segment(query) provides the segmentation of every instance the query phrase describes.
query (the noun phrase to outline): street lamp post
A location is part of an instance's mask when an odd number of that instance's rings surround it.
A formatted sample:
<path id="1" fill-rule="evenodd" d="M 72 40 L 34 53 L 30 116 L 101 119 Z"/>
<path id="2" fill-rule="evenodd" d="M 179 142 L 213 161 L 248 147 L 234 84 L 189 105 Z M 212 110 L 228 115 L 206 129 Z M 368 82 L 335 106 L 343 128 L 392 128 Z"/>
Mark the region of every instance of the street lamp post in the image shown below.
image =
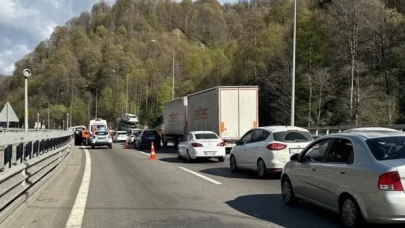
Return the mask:
<path id="1" fill-rule="evenodd" d="M 295 85 L 296 67 L 296 26 L 297 8 L 297 0 L 294 0 L 294 26 L 293 45 L 293 60 L 292 79 L 292 85 L 291 104 L 291 126 L 294 126 L 295 124 Z"/>
<path id="2" fill-rule="evenodd" d="M 129 95 L 129 87 L 128 72 L 126 75 L 126 84 L 127 82 L 126 88 L 127 92 L 126 97 L 126 113 L 128 113 L 128 109 Z"/>
<path id="3" fill-rule="evenodd" d="M 69 128 L 69 113 L 67 113 L 66 127 L 66 130 L 70 129 Z"/>
<path id="4" fill-rule="evenodd" d="M 36 127 L 38 132 L 39 126 L 39 115 L 41 114 L 37 113 L 37 122 Z"/>
<path id="5" fill-rule="evenodd" d="M 25 132 L 28 132 L 28 83 L 27 79 L 31 76 L 31 71 L 28 69 L 24 69 L 23 71 L 23 75 L 25 78 L 25 85 L 24 106 L 24 128 Z"/>
<path id="6" fill-rule="evenodd" d="M 73 98 L 73 79 L 71 82 L 71 98 L 70 105 L 70 109 L 69 114 L 70 112 L 69 116 L 70 114 L 70 120 L 69 118 L 70 125 L 72 122 L 72 112 Z"/>

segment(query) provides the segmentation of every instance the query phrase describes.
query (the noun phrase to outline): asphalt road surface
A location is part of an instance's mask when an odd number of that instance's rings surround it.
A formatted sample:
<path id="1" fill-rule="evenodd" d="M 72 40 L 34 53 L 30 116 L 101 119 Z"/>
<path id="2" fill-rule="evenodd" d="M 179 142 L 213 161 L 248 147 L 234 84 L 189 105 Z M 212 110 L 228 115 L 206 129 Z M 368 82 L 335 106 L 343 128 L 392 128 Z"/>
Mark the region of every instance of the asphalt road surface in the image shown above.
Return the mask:
<path id="1" fill-rule="evenodd" d="M 339 220 L 337 215 L 306 203 L 301 203 L 293 207 L 283 205 L 280 194 L 280 182 L 277 178 L 262 180 L 253 173 L 240 172 L 235 174 L 230 172 L 228 159 L 222 163 L 215 161 L 202 161 L 189 164 L 182 161 L 178 161 L 174 149 L 157 150 L 157 161 L 149 161 L 148 151 L 140 151 L 132 149 L 124 149 L 122 144 L 115 144 L 112 150 L 106 148 L 86 149 L 77 147 L 64 170 L 40 195 L 37 200 L 28 207 L 12 227 L 37 228 L 79 227 L 90 228 L 133 227 L 191 227 L 195 228 L 234 227 L 339 227 Z"/>

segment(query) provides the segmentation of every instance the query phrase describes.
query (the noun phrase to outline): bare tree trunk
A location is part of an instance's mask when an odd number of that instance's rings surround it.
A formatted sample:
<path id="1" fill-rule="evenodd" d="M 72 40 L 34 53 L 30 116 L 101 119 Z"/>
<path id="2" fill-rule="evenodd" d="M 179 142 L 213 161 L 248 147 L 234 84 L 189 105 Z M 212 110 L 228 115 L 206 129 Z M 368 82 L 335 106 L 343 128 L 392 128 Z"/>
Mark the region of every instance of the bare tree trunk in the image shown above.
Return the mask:
<path id="1" fill-rule="evenodd" d="M 312 83 L 312 79 L 310 74 L 308 74 L 309 86 L 309 94 L 308 111 L 308 127 L 312 126 L 311 125 L 312 115 L 311 116 L 312 108 L 312 98 L 313 92 Z"/>
<path id="2" fill-rule="evenodd" d="M 318 111 L 317 122 L 317 126 L 319 126 L 320 122 L 321 113 L 322 99 L 322 88 L 320 88 L 320 90 L 318 102 Z"/>
<path id="3" fill-rule="evenodd" d="M 351 71 L 350 88 L 350 117 L 353 118 L 353 102 L 354 86 L 355 62 L 355 58 L 354 43 L 353 45 L 354 41 L 352 40 L 350 41 L 351 61 Z"/>

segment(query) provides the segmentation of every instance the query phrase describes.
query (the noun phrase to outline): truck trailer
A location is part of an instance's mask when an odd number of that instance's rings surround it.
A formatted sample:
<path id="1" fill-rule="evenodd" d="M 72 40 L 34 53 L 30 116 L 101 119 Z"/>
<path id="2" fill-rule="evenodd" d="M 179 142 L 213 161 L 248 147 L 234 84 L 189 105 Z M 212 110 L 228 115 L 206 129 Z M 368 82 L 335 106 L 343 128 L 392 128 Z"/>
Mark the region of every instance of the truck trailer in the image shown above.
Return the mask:
<path id="1" fill-rule="evenodd" d="M 164 117 L 163 144 L 166 145 L 168 141 L 173 141 L 176 146 L 181 138 L 189 131 L 212 131 L 218 134 L 223 141 L 226 142 L 226 147 L 229 151 L 234 145 L 235 141 L 239 140 L 248 130 L 258 126 L 258 86 L 220 86 L 195 93 L 179 99 L 167 102 L 164 107 Z"/>

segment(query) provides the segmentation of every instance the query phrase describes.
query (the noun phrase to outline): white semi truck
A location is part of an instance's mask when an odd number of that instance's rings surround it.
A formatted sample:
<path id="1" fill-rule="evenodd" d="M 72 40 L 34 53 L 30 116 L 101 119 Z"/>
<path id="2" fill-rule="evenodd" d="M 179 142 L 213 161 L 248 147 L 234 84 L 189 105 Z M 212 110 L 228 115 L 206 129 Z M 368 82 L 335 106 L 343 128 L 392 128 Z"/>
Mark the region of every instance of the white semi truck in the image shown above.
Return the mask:
<path id="1" fill-rule="evenodd" d="M 164 108 L 164 115 L 163 144 L 166 145 L 168 141 L 172 141 L 176 146 L 185 133 L 192 131 L 212 131 L 218 134 L 225 143 L 228 150 L 234 146 L 234 142 L 238 140 L 250 129 L 258 126 L 258 86 L 221 86 L 202 91 L 165 103 Z"/>

